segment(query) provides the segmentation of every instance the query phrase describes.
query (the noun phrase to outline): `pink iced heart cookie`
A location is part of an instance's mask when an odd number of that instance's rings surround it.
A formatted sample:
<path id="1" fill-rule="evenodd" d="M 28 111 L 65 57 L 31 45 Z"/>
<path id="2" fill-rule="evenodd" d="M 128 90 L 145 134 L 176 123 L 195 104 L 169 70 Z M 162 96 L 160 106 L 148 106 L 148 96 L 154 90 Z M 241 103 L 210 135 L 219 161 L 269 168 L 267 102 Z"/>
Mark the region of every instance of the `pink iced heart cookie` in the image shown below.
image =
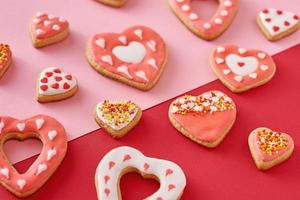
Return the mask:
<path id="1" fill-rule="evenodd" d="M 258 169 L 262 170 L 266 170 L 272 167 L 281 163 L 290 157 L 294 149 L 294 144 L 293 139 L 289 135 L 285 133 L 275 132 L 268 128 L 257 128 L 250 133 L 248 140 L 249 147 L 253 158 Z"/>
<path id="2" fill-rule="evenodd" d="M 204 146 L 212 148 L 217 146 L 224 138 L 230 130 L 234 123 L 236 118 L 236 107 L 232 99 L 225 94 L 219 91 L 209 91 L 198 96 L 186 95 L 178 98 L 171 103 L 169 110 L 169 118 L 172 125 L 180 132 L 185 136 L 198 143 Z"/>
<path id="3" fill-rule="evenodd" d="M 123 6 L 126 2 L 126 0 L 95 0 L 99 2 L 110 6 L 119 7 Z"/>
<path id="4" fill-rule="evenodd" d="M 11 65 L 12 61 L 12 53 L 10 49 L 9 45 L 1 43 L 0 46 L 0 78 L 2 78 L 2 77 Z"/>
<path id="5" fill-rule="evenodd" d="M 258 15 L 257 18 L 257 23 L 261 30 L 268 40 L 273 41 L 279 40 L 291 34 L 300 28 L 300 23 L 299 16 L 293 13 L 286 11 L 279 10 L 271 8 L 270 8 L 262 10 Z"/>
<path id="6" fill-rule="evenodd" d="M 219 7 L 216 12 L 210 20 L 201 19 L 199 16 L 194 10 L 190 0 L 169 0 L 169 3 L 172 9 L 175 14 L 193 33 L 202 38 L 206 40 L 211 40 L 216 38 L 222 34 L 229 27 L 233 20 L 237 12 L 239 4 L 239 0 L 219 0 Z"/>
<path id="7" fill-rule="evenodd" d="M 69 24 L 65 19 L 61 17 L 57 17 L 53 15 L 49 15 L 45 13 L 38 12 L 35 17 L 31 19 L 30 26 L 31 39 L 32 39 L 33 46 L 38 48 L 62 41 L 63 40 L 68 36 L 69 32 Z"/>
<path id="8" fill-rule="evenodd" d="M 124 83 L 142 90 L 149 90 L 157 83 L 164 69 L 167 58 L 167 53 L 166 46 L 162 38 L 154 31 L 144 26 L 135 26 L 126 30 L 120 34 L 112 33 L 95 34 L 88 42 L 86 50 L 86 55 L 91 66 L 101 74 Z"/>
<path id="9" fill-rule="evenodd" d="M 49 102 L 62 100 L 70 97 L 74 95 L 77 91 L 78 87 L 76 78 L 72 75 L 64 72 L 60 69 L 57 67 L 51 67 L 44 69 L 41 73 L 38 79 L 37 88 L 37 100 L 40 102 Z"/>
<path id="10" fill-rule="evenodd" d="M 55 119 L 45 115 L 39 115 L 23 120 L 19 120 L 9 117 L 0 117 L 0 144 L 1 142 L 0 151 L 0 184 L 4 186 L 8 190 L 19 197 L 26 197 L 36 192 L 39 188 L 43 186 L 56 170 L 63 160 L 67 150 L 67 137 L 63 126 L 57 121 Z M 25 173 L 20 174 L 12 165 L 9 161 L 3 150 L 3 145 L 6 141 L 12 139 L 25 140 L 30 138 L 37 138 L 43 143 L 43 147 L 42 151 L 38 157 Z"/>
<path id="11" fill-rule="evenodd" d="M 145 178 L 152 178 L 160 182 L 160 188 L 155 193 L 144 199 L 147 200 L 179 200 L 183 192 L 186 185 L 186 178 L 184 173 L 178 165 L 170 161 L 146 157 L 139 150 L 126 146 L 122 146 L 112 150 L 105 155 L 100 162 L 97 168 L 95 177 L 96 183 L 96 187 L 99 200 L 122 200 L 119 184 L 120 179 L 124 174 L 132 172 L 138 172 Z"/>
<path id="12" fill-rule="evenodd" d="M 224 45 L 218 47 L 213 51 L 211 55 L 210 60 L 211 67 L 220 80 L 233 92 L 242 92 L 250 89 L 264 84 L 271 80 L 274 75 L 276 70 L 276 66 L 272 58 L 266 53 L 260 50 L 249 50 L 232 45 Z"/>

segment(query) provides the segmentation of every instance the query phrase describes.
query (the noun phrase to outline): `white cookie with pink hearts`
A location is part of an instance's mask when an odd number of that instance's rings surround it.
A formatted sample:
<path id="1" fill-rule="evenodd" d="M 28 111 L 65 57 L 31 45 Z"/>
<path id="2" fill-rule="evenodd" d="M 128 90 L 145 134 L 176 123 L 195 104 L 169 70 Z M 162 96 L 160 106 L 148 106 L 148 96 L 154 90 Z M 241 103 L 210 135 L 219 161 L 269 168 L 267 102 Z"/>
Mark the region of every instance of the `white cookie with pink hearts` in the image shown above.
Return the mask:
<path id="1" fill-rule="evenodd" d="M 216 48 L 212 53 L 210 57 L 210 63 L 211 67 L 217 76 L 222 82 L 226 86 L 233 92 L 242 92 L 257 87 L 266 83 L 271 80 L 274 75 L 276 71 L 276 66 L 271 56 L 270 57 L 267 53 L 260 50 L 249 50 L 233 45 L 223 45 Z"/>
<path id="2" fill-rule="evenodd" d="M 279 40 L 291 34 L 300 28 L 300 21 L 299 16 L 291 12 L 270 8 L 260 11 L 257 17 L 257 23 L 259 27 L 268 40 L 273 41 Z"/>
<path id="3" fill-rule="evenodd" d="M 42 103 L 46 102 L 59 101 L 68 98 L 76 94 L 78 88 L 76 79 L 73 75 L 63 72 L 60 68 L 56 67 L 51 67 L 44 69 L 40 74 L 37 84 L 37 89 L 36 95 L 37 101 L 41 102 Z"/>

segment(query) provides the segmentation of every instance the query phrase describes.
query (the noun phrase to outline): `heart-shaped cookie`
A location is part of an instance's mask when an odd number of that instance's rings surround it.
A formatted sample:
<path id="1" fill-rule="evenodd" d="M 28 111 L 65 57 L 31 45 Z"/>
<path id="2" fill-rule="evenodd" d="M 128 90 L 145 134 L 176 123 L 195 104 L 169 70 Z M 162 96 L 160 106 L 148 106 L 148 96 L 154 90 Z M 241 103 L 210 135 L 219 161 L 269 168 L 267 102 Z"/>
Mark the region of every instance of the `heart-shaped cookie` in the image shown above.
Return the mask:
<path id="1" fill-rule="evenodd" d="M 126 0 L 95 0 L 99 2 L 110 6 L 119 7 L 123 6 L 126 2 Z"/>
<path id="2" fill-rule="evenodd" d="M 111 102 L 111 101 L 106 100 L 101 102 L 96 106 L 94 114 L 95 119 L 99 126 L 105 129 L 112 137 L 117 138 L 121 138 L 137 125 L 140 120 L 142 115 L 142 111 L 140 107 L 136 104 L 131 101 L 124 101 L 126 100 L 119 101 L 115 101 Z"/>
<path id="3" fill-rule="evenodd" d="M 39 48 L 45 46 L 62 41 L 63 40 L 68 36 L 69 32 L 69 24 L 66 19 L 52 15 L 40 12 L 38 12 L 35 17 L 32 18 L 30 22 L 30 32 L 33 46 Z"/>
<path id="4" fill-rule="evenodd" d="M 172 102 L 169 108 L 169 118 L 173 126 L 180 132 L 187 137 L 196 142 L 207 147 L 213 148 L 217 146 L 224 138 L 230 130 L 234 123 L 236 118 L 236 107 L 232 99 L 225 94 L 219 91 L 209 91 L 198 96 L 186 95 L 178 98 Z"/>
<path id="5" fill-rule="evenodd" d="M 266 83 L 271 80 L 274 75 L 276 71 L 276 66 L 271 56 L 264 52 L 260 50 L 249 50 L 232 45 L 223 45 L 216 48 L 212 53 L 210 57 L 210 63 L 211 67 L 217 76 L 231 91 L 236 92 L 241 92 L 257 87 Z"/>
<path id="6" fill-rule="evenodd" d="M 294 143 L 292 138 L 287 133 L 283 133 L 272 131 L 271 129 L 262 127 L 263 128 L 258 128 L 252 131 L 249 136 L 248 141 L 249 147 L 253 158 L 258 169 L 262 170 L 266 170 L 272 167 L 281 163 L 290 157 L 293 151 L 294 147 Z"/>
<path id="7" fill-rule="evenodd" d="M 239 0 L 219 0 L 219 7 L 216 12 L 211 19 L 207 20 L 201 19 L 198 15 L 194 10 L 190 0 L 169 0 L 169 3 L 173 11 L 178 18 L 195 34 L 203 39 L 207 40 L 211 40 L 216 38 L 222 34 L 229 27 L 233 20 L 237 12 L 239 4 Z"/>
<path id="8" fill-rule="evenodd" d="M 74 95 L 77 91 L 78 87 L 76 78 L 70 74 L 64 72 L 60 69 L 57 67 L 50 67 L 45 69 L 40 73 L 40 74 L 37 85 L 37 100 L 40 102 L 46 102 L 59 101 L 70 97 Z"/>
<path id="9" fill-rule="evenodd" d="M 10 49 L 9 45 L 1 43 L 0 46 L 0 78 L 2 78 L 2 77 L 8 69 L 10 66 L 12 62 L 12 53 Z"/>
<path id="10" fill-rule="evenodd" d="M 38 115 L 25 120 L 19 120 L 9 117 L 0 117 L 0 144 L 1 142 L 0 151 L 0 183 L 8 190 L 19 197 L 26 197 L 36 192 L 39 188 L 43 186 L 56 170 L 63 160 L 67 150 L 67 139 L 64 128 L 60 123 L 53 118 L 45 115 Z M 43 143 L 43 147 L 42 151 L 38 157 L 25 173 L 20 174 L 12 165 L 9 161 L 3 150 L 3 145 L 6 141 L 12 139 L 25 140 L 30 138 L 38 138 Z"/>
<path id="11" fill-rule="evenodd" d="M 257 23 L 259 27 L 268 40 L 273 41 L 279 40 L 291 34 L 300 28 L 300 23 L 299 16 L 293 13 L 286 11 L 279 10 L 271 8 L 270 8 L 262 10 L 258 15 L 257 18 Z"/>
<path id="12" fill-rule="evenodd" d="M 167 57 L 166 45 L 161 37 L 155 31 L 143 26 L 135 26 L 126 30 L 120 34 L 111 33 L 95 34 L 88 42 L 86 50 L 86 55 L 91 66 L 101 74 L 124 83 L 142 90 L 150 90 L 158 81 L 166 63 Z"/>
<path id="13" fill-rule="evenodd" d="M 186 185 L 186 178 L 184 173 L 178 165 L 170 161 L 146 157 L 139 151 L 131 147 L 123 146 L 112 150 L 105 155 L 100 162 L 97 168 L 95 177 L 98 200 L 122 200 L 119 184 L 120 179 L 124 174 L 132 172 L 138 172 L 145 178 L 151 178 L 159 181 L 160 185 L 159 189 L 153 194 L 144 199 L 147 200 L 179 200 L 183 192 Z"/>

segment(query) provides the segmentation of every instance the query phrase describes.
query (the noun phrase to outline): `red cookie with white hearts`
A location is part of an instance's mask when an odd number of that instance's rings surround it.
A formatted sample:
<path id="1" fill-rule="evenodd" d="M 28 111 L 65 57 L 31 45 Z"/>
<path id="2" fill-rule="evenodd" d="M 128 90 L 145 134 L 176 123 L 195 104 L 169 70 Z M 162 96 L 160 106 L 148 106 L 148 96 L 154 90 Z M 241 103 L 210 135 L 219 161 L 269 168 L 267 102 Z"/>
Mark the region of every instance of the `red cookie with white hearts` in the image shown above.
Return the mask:
<path id="1" fill-rule="evenodd" d="M 192 0 L 169 0 L 169 5 L 170 3 L 171 8 L 175 14 L 182 22 L 187 28 L 195 34 L 203 39 L 208 40 L 212 40 L 216 38 L 226 31 L 232 22 L 238 10 L 239 4 L 239 0 L 219 0 L 219 6 L 216 12 L 210 20 L 201 19 L 197 13 L 195 12 L 191 3 Z"/>
<path id="2" fill-rule="evenodd" d="M 26 197 L 36 192 L 39 188 L 43 186 L 56 170 L 63 160 L 67 150 L 67 138 L 64 127 L 59 122 L 53 118 L 45 115 L 38 115 L 24 120 L 20 120 L 5 116 L 0 117 L 0 160 L 0 184 L 4 186 L 8 190 L 19 197 Z M 40 154 L 33 164 L 28 169 L 25 173 L 20 174 L 9 161 L 3 150 L 4 143 L 8 140 L 15 139 L 23 141 L 32 138 L 38 138 L 43 144 L 43 148 Z"/>
<path id="3" fill-rule="evenodd" d="M 164 69 L 167 58 L 167 51 L 166 46 L 162 38 L 155 32 L 149 28 L 142 26 L 134 26 L 119 34 L 113 33 L 103 33 L 94 35 L 88 42 L 86 50 L 86 56 L 91 66 L 97 71 L 103 75 L 142 90 L 149 90 L 157 83 Z"/>
<path id="4" fill-rule="evenodd" d="M 276 65 L 273 60 L 271 56 L 264 52 L 260 50 L 249 50 L 233 45 L 223 45 L 216 48 L 212 53 L 210 57 L 210 63 L 211 67 L 217 76 L 223 83 L 226 86 L 233 92 L 242 92 L 257 87 L 266 83 L 271 80 L 274 75 L 276 71 Z"/>
<path id="5" fill-rule="evenodd" d="M 127 146 L 123 146 L 114 149 L 109 152 L 103 157 L 98 166 L 96 172 L 95 179 L 97 194 L 99 200 L 122 200 L 119 184 L 121 177 L 127 173 L 136 172 L 145 178 L 150 178 L 159 181 L 160 185 L 159 189 L 153 194 L 144 199 L 147 200 L 179 200 L 183 192 L 186 185 L 186 177 L 180 166 L 170 161 L 147 157 L 143 155 L 139 150 Z"/>
<path id="6" fill-rule="evenodd" d="M 142 114 L 142 110 L 138 105 L 131 101 L 121 100 L 123 101 L 112 101 L 106 100 L 101 102 L 97 105 L 94 113 L 94 117 L 96 121 L 100 127 L 105 129 L 113 138 L 121 138 L 137 125 L 141 118 Z"/>
<path id="7" fill-rule="evenodd" d="M 30 32 L 33 46 L 37 48 L 43 47 L 52 44 L 57 43 L 63 40 L 68 36 L 69 32 L 69 24 L 67 20 L 61 17 L 57 17 L 53 15 L 49 15 L 45 13 L 38 12 L 35 17 L 32 18 L 30 24 Z"/>
<path id="8" fill-rule="evenodd" d="M 259 27 L 268 40 L 273 41 L 279 40 L 291 34 L 300 28 L 300 21 L 299 16 L 291 12 L 270 8 L 262 10 L 258 15 L 257 18 L 257 23 Z"/>
<path id="9" fill-rule="evenodd" d="M 266 170 L 287 160 L 291 155 L 294 149 L 294 143 L 292 138 L 287 133 L 283 133 L 272 131 L 271 129 L 262 127 L 263 128 L 258 128 L 252 131 L 249 136 L 248 141 L 249 147 L 253 158 L 258 169 L 262 170 Z"/>
<path id="10" fill-rule="evenodd" d="M 56 67 L 51 67 L 44 69 L 40 74 L 37 84 L 37 89 L 36 95 L 37 101 L 41 102 L 42 103 L 47 102 L 58 101 L 74 96 L 78 89 L 77 82 L 76 78 L 73 75 L 63 72 L 60 68 Z"/>
<path id="11" fill-rule="evenodd" d="M 126 2 L 126 0 L 95 0 L 99 2 L 110 6 L 119 7 L 123 6 Z"/>
<path id="12" fill-rule="evenodd" d="M 1 43 L 0 46 L 0 78 L 2 78 L 2 77 L 11 65 L 12 61 L 12 53 L 10 49 L 9 45 Z"/>
<path id="13" fill-rule="evenodd" d="M 172 102 L 169 108 L 169 118 L 172 125 L 180 132 L 185 136 L 194 141 L 204 146 L 211 148 L 215 147 L 220 144 L 230 130 L 233 125 L 235 121 L 237 112 L 235 104 L 232 99 L 222 92 L 213 90 L 214 91 L 209 91 L 198 96 L 186 95 L 178 98 Z"/>

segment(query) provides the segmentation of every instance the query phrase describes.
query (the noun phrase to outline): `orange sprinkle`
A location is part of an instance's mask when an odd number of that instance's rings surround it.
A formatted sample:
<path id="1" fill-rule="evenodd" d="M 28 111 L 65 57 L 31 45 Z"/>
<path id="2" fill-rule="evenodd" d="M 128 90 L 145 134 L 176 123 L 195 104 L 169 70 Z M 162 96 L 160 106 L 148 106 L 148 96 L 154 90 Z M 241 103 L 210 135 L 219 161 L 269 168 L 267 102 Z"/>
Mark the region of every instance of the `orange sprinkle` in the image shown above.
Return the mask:
<path id="1" fill-rule="evenodd" d="M 262 129 L 258 131 L 258 145 L 261 151 L 265 153 L 266 154 L 273 155 L 271 154 L 277 153 L 281 150 L 282 150 L 288 147 L 288 141 L 286 137 L 282 134 L 277 132 L 273 132 L 272 130 Z"/>

